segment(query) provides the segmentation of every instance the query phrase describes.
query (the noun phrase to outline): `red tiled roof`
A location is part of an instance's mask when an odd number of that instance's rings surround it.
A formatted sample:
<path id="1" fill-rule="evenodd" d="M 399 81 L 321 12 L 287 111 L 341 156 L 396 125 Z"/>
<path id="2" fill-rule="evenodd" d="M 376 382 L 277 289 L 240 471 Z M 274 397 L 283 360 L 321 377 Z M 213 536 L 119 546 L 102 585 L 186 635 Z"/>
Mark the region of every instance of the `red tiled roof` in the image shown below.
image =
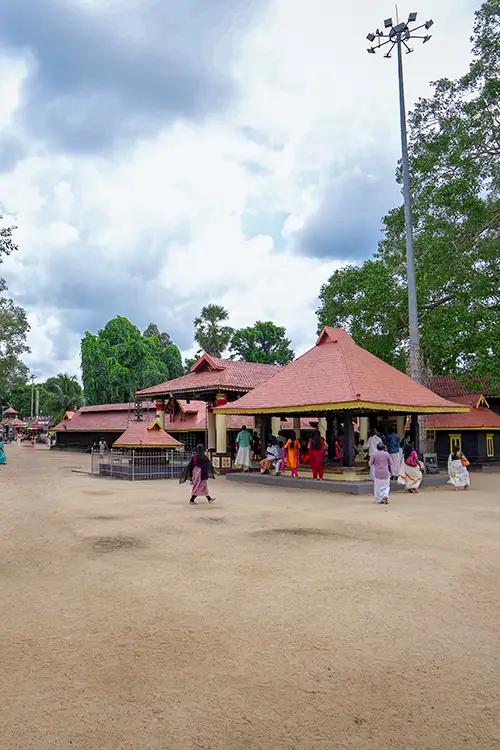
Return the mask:
<path id="1" fill-rule="evenodd" d="M 96 405 L 82 406 L 78 411 L 82 413 L 105 412 L 112 410 L 113 411 L 134 411 L 134 402 L 124 402 L 126 403 L 102 404 Z M 142 402 L 143 408 L 154 410 L 155 406 L 153 402 Z"/>
<path id="2" fill-rule="evenodd" d="M 431 376 L 429 379 L 429 388 L 434 392 L 443 398 L 452 399 L 457 396 L 462 396 L 468 394 L 467 390 L 460 380 L 450 375 L 440 375 L 438 376 Z"/>
<path id="3" fill-rule="evenodd" d="M 269 379 L 280 369 L 276 366 L 243 361 L 222 359 L 204 355 L 193 367 L 190 373 L 175 379 L 138 391 L 137 396 L 156 396 L 186 392 L 192 392 L 212 390 L 246 392 Z"/>
<path id="4" fill-rule="evenodd" d="M 315 346 L 292 363 L 281 369 L 269 380 L 233 403 L 220 407 L 219 411 L 227 413 L 257 413 L 261 412 L 306 413 L 308 409 L 361 408 L 412 412 L 461 411 L 466 407 L 443 399 L 425 387 L 357 345 L 345 330 L 325 327 L 321 333 Z"/>
<path id="5" fill-rule="evenodd" d="M 124 432 L 134 418 L 134 403 L 129 404 L 109 404 L 82 407 L 74 413 L 71 419 L 64 419 L 51 429 L 56 432 Z M 170 432 L 204 431 L 207 427 L 207 403 L 203 401 L 192 400 L 188 403 L 184 400 L 175 400 L 179 407 L 173 420 L 168 412 L 165 416 L 165 428 Z M 253 429 L 253 418 L 239 416 L 231 416 L 228 420 L 228 430 L 239 430 L 245 424 Z M 143 410 L 145 421 L 155 418 L 155 411 L 152 402 L 143 402 L 147 406 Z"/>
<path id="6" fill-rule="evenodd" d="M 15 408 L 11 407 L 9 407 L 3 411 L 3 416 L 14 416 L 18 414 L 18 412 Z"/>
<path id="7" fill-rule="evenodd" d="M 156 421 L 149 423 L 142 421 L 135 421 L 130 423 L 125 431 L 113 444 L 114 447 L 122 447 L 133 448 L 137 447 L 160 448 L 179 448 L 184 445 L 177 440 L 160 427 Z"/>
<path id="8" fill-rule="evenodd" d="M 425 429 L 448 429 L 452 430 L 469 429 L 489 429 L 500 430 L 500 416 L 485 406 L 481 406 L 476 408 L 472 408 L 468 413 L 456 414 L 434 414 L 425 416 Z M 465 402 L 460 399 L 461 404 Z"/>

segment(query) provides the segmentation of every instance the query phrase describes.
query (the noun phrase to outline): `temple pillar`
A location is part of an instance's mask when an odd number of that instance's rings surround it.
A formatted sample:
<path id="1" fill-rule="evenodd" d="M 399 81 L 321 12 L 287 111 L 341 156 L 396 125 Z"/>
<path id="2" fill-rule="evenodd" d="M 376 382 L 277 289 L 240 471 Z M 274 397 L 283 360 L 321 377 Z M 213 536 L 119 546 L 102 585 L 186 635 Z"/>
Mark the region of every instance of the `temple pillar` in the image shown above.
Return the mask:
<path id="1" fill-rule="evenodd" d="M 404 431 L 405 423 L 406 419 L 405 416 L 397 416 L 396 419 L 396 423 L 397 425 L 396 430 L 401 439 L 402 440 L 404 436 Z"/>
<path id="2" fill-rule="evenodd" d="M 266 455 L 265 450 L 266 452 L 267 443 L 272 432 L 271 417 L 268 415 L 263 415 L 260 419 L 260 431 L 261 453 L 262 457 Z"/>
<path id="3" fill-rule="evenodd" d="M 280 430 L 281 430 L 281 418 L 278 416 L 273 416 L 271 419 L 271 431 L 272 435 L 278 438 Z"/>
<path id="4" fill-rule="evenodd" d="M 227 415 L 217 413 L 215 417 L 216 443 L 216 449 L 217 453 L 221 454 L 225 454 L 227 451 Z"/>
<path id="5" fill-rule="evenodd" d="M 364 441 L 364 445 L 367 446 L 368 436 L 368 430 L 369 422 L 368 417 L 359 417 L 359 439 Z"/>
<path id="6" fill-rule="evenodd" d="M 216 446 L 216 416 L 213 410 L 213 406 L 207 406 L 207 450 L 215 450 Z"/>
<path id="7" fill-rule="evenodd" d="M 165 429 L 165 413 L 166 407 L 165 400 L 157 400 L 155 404 L 156 418 L 162 429 Z"/>
<path id="8" fill-rule="evenodd" d="M 327 422 L 326 418 L 322 417 L 318 419 L 318 429 L 319 431 L 321 436 L 326 439 L 327 429 Z"/>
<path id="9" fill-rule="evenodd" d="M 351 412 L 346 412 L 344 419 L 344 432 L 343 439 L 344 461 L 344 466 L 353 466 L 355 461 L 355 448 L 354 429 L 352 421 L 352 416 Z"/>
<path id="10" fill-rule="evenodd" d="M 296 435 L 296 438 L 300 440 L 301 425 L 301 421 L 300 417 L 294 417 L 293 420 L 293 429 Z"/>
<path id="11" fill-rule="evenodd" d="M 227 415 L 218 413 L 216 413 L 215 419 L 216 441 L 216 450 L 218 454 L 227 454 Z M 217 407 L 225 405 L 227 402 L 226 394 L 222 393 L 217 393 L 215 401 Z"/>
<path id="12" fill-rule="evenodd" d="M 328 451 L 328 455 L 329 459 L 333 459 L 335 457 L 334 444 L 334 414 L 330 412 L 327 415 L 326 419 L 327 427 L 326 438 Z"/>

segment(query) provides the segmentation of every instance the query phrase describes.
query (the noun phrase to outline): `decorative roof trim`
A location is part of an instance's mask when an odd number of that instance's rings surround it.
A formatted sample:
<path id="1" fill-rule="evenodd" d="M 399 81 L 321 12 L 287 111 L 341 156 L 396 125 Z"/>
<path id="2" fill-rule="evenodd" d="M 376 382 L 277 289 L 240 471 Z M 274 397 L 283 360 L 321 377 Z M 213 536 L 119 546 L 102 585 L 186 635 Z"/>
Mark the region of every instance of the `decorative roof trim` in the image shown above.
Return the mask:
<path id="1" fill-rule="evenodd" d="M 204 353 L 202 357 L 195 362 L 190 369 L 190 372 L 199 372 L 203 365 L 207 364 L 210 370 L 217 371 L 221 371 L 227 368 L 218 363 L 210 354 Z"/>
<path id="2" fill-rule="evenodd" d="M 232 406 L 219 407 L 215 409 L 216 413 L 220 413 L 233 415 L 274 414 L 301 413 L 309 415 L 317 411 L 329 411 L 358 409 L 364 409 L 384 411 L 395 411 L 405 413 L 429 414 L 436 413 L 467 413 L 471 411 L 471 407 L 455 405 L 457 408 L 425 406 L 412 406 L 401 404 L 389 404 L 364 401 L 356 401 L 332 403 L 309 404 L 300 406 L 281 406 L 258 408 L 239 408 Z"/>
<path id="3" fill-rule="evenodd" d="M 450 431 L 459 433 L 467 431 L 482 431 L 486 432 L 499 431 L 500 427 L 498 426 L 492 426 L 480 425 L 473 427 L 462 427 L 455 425 L 454 426 L 442 427 L 426 427 L 427 430 L 432 431 Z"/>

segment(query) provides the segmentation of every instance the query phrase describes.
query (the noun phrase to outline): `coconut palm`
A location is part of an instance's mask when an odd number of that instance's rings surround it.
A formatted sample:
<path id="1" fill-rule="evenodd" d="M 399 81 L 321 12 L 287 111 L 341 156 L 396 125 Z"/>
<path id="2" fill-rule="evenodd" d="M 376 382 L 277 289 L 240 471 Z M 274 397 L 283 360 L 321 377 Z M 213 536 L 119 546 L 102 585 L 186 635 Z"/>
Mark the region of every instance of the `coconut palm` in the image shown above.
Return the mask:
<path id="1" fill-rule="evenodd" d="M 46 396 L 45 407 L 55 423 L 59 422 L 63 418 L 66 411 L 72 411 L 78 409 L 83 403 L 83 391 L 75 376 L 59 373 L 57 376 L 49 378 L 46 382 L 45 386 L 46 390 Z"/>

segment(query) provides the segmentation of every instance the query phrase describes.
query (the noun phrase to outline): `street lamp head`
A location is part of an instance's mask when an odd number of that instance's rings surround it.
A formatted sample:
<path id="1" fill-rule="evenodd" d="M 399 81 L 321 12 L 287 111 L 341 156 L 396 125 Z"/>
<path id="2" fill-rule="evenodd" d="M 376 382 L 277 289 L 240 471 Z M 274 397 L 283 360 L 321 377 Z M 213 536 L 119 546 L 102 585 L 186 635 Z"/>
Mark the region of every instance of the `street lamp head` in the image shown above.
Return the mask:
<path id="1" fill-rule="evenodd" d="M 423 44 L 424 43 L 428 42 L 431 38 L 432 35 L 426 35 L 423 40 Z"/>
<path id="2" fill-rule="evenodd" d="M 389 28 L 393 26 L 393 23 L 392 18 L 388 18 L 384 20 L 384 24 L 385 28 Z"/>
<path id="3" fill-rule="evenodd" d="M 371 42 L 373 42 L 375 38 L 375 34 L 371 33 L 369 33 L 366 38 Z"/>
<path id="4" fill-rule="evenodd" d="M 367 52 L 371 54 L 375 54 L 375 50 L 372 46 L 371 48 L 367 48 Z"/>
<path id="5" fill-rule="evenodd" d="M 429 19 L 425 24 L 425 28 L 428 30 L 433 24 L 434 23 L 432 19 Z"/>
<path id="6" fill-rule="evenodd" d="M 415 22 L 417 17 L 417 13 L 415 12 L 410 12 L 408 18 L 408 22 Z"/>

